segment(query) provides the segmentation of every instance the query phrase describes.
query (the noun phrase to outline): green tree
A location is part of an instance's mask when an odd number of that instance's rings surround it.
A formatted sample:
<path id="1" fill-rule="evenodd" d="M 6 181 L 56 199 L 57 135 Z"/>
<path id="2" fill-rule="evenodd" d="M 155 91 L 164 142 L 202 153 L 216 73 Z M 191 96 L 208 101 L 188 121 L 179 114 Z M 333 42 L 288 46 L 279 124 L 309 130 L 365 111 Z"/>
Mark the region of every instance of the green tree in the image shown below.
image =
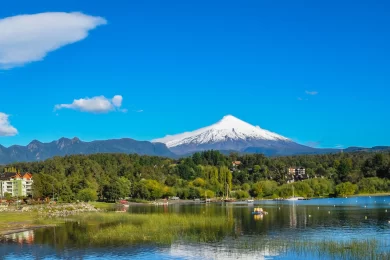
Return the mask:
<path id="1" fill-rule="evenodd" d="M 352 162 L 351 158 L 346 158 L 342 159 L 337 168 L 338 175 L 339 177 L 339 181 L 344 182 L 347 180 L 348 175 L 351 171 L 353 167 L 352 166 Z"/>
<path id="2" fill-rule="evenodd" d="M 131 183 L 128 179 L 124 177 L 120 177 L 117 181 L 119 185 L 120 197 L 123 198 L 129 197 L 131 192 Z"/>
<path id="3" fill-rule="evenodd" d="M 109 184 L 106 184 L 103 188 L 103 194 L 104 198 L 108 201 L 115 201 L 121 198 L 121 188 L 119 182 L 116 180 Z"/>
<path id="4" fill-rule="evenodd" d="M 9 201 L 10 200 L 12 199 L 12 194 L 10 193 L 6 193 L 8 192 L 4 193 L 4 198 Z"/>
<path id="5" fill-rule="evenodd" d="M 193 181 L 193 185 L 197 187 L 204 187 L 206 184 L 205 180 L 201 178 L 197 178 Z"/>
<path id="6" fill-rule="evenodd" d="M 92 201 L 96 201 L 98 198 L 96 190 L 90 189 L 91 188 L 87 188 L 79 191 L 77 196 L 78 200 L 86 202 Z"/>

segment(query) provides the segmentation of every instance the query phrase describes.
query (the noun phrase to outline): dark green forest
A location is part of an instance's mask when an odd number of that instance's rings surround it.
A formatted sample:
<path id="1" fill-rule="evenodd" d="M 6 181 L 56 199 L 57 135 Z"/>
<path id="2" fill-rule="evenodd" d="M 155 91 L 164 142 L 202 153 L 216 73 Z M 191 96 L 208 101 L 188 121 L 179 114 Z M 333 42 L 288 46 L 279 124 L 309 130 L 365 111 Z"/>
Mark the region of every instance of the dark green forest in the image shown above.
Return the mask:
<path id="1" fill-rule="evenodd" d="M 238 199 L 251 198 L 270 198 L 287 197 L 292 195 L 293 184 L 296 196 L 311 197 L 341 196 L 359 194 L 385 193 L 390 191 L 390 152 L 376 153 L 343 153 L 320 155 L 307 155 L 270 158 L 260 154 L 251 154 L 241 155 L 233 153 L 227 156 L 217 151 L 205 151 L 186 158 L 177 160 L 159 157 L 119 154 L 74 155 L 62 157 L 55 157 L 42 162 L 16 163 L 5 166 L 0 166 L 0 171 L 4 171 L 5 167 L 14 167 L 21 172 L 31 172 L 33 176 L 33 198 L 40 198 L 53 197 L 59 201 L 66 202 L 78 200 L 87 201 L 114 201 L 121 198 L 127 198 L 149 200 L 178 196 L 182 199 L 225 197 L 229 195 Z M 287 184 L 287 172 L 289 167 L 304 167 L 310 179 Z M 240 161 L 241 165 L 233 166 L 234 161 Z"/>

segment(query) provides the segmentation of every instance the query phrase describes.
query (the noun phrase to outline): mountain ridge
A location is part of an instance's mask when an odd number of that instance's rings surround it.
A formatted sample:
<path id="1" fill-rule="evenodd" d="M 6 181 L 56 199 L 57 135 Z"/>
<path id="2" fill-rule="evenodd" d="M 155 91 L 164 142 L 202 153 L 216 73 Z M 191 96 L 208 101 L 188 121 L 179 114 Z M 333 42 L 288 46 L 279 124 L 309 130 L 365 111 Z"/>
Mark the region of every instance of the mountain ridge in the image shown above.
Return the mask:
<path id="1" fill-rule="evenodd" d="M 7 147 L 0 145 L 0 164 L 25 161 L 25 162 L 45 160 L 57 156 L 62 156 L 76 154 L 117 153 L 148 155 L 174 158 L 185 157 L 197 152 L 208 150 L 217 150 L 225 153 L 236 152 L 244 154 L 247 153 L 261 153 L 267 156 L 278 156 L 310 154 L 321 154 L 341 152 L 371 152 L 390 151 L 390 146 L 376 146 L 371 148 L 359 147 L 351 147 L 343 149 L 321 148 L 314 148 L 297 143 L 286 137 L 247 123 L 229 114 L 213 125 L 201 128 L 197 130 L 176 135 L 169 135 L 163 138 L 157 139 L 150 141 L 139 141 L 129 138 L 101 140 L 97 140 L 85 142 L 76 137 L 70 139 L 63 137 L 57 140 L 45 143 L 38 140 L 33 140 L 28 144 L 24 146 L 20 145 L 14 145 Z"/>
<path id="2" fill-rule="evenodd" d="M 153 143 L 146 141 L 139 141 L 129 138 L 101 140 L 97 140 L 89 142 L 85 142 L 76 137 L 71 139 L 63 137 L 60 139 L 45 143 L 43 143 L 35 139 L 25 146 L 19 145 L 14 145 L 7 147 L 0 145 L 0 164 L 24 161 L 38 161 L 48 159 L 57 156 L 62 156 L 76 154 L 112 153 L 127 153 L 125 154 L 136 153 L 142 155 L 160 156 L 167 157 L 176 157 L 163 143 Z"/>

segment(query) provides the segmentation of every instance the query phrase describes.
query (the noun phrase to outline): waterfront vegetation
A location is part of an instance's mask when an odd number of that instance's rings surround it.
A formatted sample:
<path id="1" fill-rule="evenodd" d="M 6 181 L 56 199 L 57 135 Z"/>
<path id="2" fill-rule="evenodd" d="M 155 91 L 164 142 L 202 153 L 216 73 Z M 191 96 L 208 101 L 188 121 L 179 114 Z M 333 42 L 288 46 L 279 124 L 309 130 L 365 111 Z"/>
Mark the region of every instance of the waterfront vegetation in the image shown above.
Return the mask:
<path id="1" fill-rule="evenodd" d="M 40 229 L 35 232 L 35 242 L 39 244 L 51 243 L 55 242 L 57 248 L 65 248 L 68 243 L 79 248 L 130 245 L 142 245 L 146 244 L 167 246 L 177 243 L 189 243 L 201 245 L 210 244 L 227 245 L 231 251 L 262 252 L 274 252 L 278 254 L 293 254 L 299 257 L 325 259 L 389 259 L 390 255 L 388 242 L 375 239 L 349 240 L 341 240 L 329 238 L 315 239 L 304 237 L 289 240 L 283 236 L 263 235 L 244 236 L 238 227 L 243 223 L 241 218 L 236 218 L 231 213 L 233 208 L 229 208 L 229 214 L 219 215 L 212 210 L 208 210 L 198 213 L 159 213 L 137 214 L 106 212 L 82 213 L 64 218 L 48 218 L 38 214 L 36 210 L 29 212 L 22 212 L 0 213 L 0 227 L 5 233 L 37 227 L 44 227 L 56 225 L 56 229 L 52 228 Z M 54 241 L 53 236 L 57 237 Z"/>
<path id="2" fill-rule="evenodd" d="M 0 236 L 5 234 L 9 234 L 26 230 L 51 226 L 62 224 L 64 223 L 64 219 L 56 218 L 55 219 L 49 218 L 44 218 L 40 216 L 37 212 L 0 212 Z"/>
<path id="3" fill-rule="evenodd" d="M 76 155 L 61 157 L 56 157 L 42 162 L 22 163 L 16 163 L 5 167 L 16 169 L 22 172 L 27 171 L 34 174 L 33 194 L 34 198 L 55 197 L 59 202 L 84 201 L 113 201 L 123 198 L 130 198 L 134 201 L 153 200 L 175 196 L 185 199 L 223 197 L 230 196 L 238 199 L 287 197 L 292 195 L 292 185 L 294 185 L 295 195 L 305 197 L 348 196 L 358 194 L 388 193 L 390 189 L 390 152 L 376 153 L 343 153 L 320 155 L 310 155 L 279 157 L 266 157 L 260 154 L 252 154 L 240 155 L 235 153 L 224 155 L 217 151 L 206 151 L 181 159 L 172 159 L 159 157 L 119 154 Z M 310 179 L 287 184 L 287 168 L 303 166 Z M 232 166 L 234 161 L 240 161 L 238 165 Z"/>
<path id="4" fill-rule="evenodd" d="M 329 256 L 335 259 L 388 259 L 390 253 L 382 250 L 383 246 L 390 246 L 385 242 L 372 239 L 341 241 L 331 240 L 320 240 L 300 239 L 289 241 L 283 238 L 270 238 L 266 236 L 260 236 L 250 240 L 241 237 L 239 232 L 234 232 L 234 219 L 232 218 L 192 214 L 129 214 L 99 213 L 97 214 L 85 214 L 77 217 L 77 221 L 97 225 L 104 223 L 99 229 L 86 232 L 87 240 L 92 245 L 98 246 L 107 245 L 138 244 L 143 243 L 166 244 L 171 244 L 178 241 L 184 241 L 206 243 L 220 242 L 229 237 L 233 239 L 232 247 L 255 251 L 266 250 L 290 251 L 298 255 L 307 256 L 313 255 L 319 258 L 322 256 Z"/>
<path id="5" fill-rule="evenodd" d="M 327 239 L 317 240 L 302 237 L 294 240 L 289 240 L 285 238 L 262 235 L 247 237 L 242 235 L 239 231 L 235 230 L 235 219 L 224 216 L 216 216 L 204 214 L 121 214 L 104 212 L 106 213 L 86 213 L 74 216 L 64 223 L 64 219 L 50 220 L 40 219 L 37 224 L 57 223 L 57 230 L 49 229 L 58 234 L 57 247 L 64 248 L 69 241 L 78 247 L 96 247 L 130 245 L 141 245 L 146 244 L 167 246 L 179 242 L 195 243 L 200 245 L 216 243 L 220 245 L 228 245 L 229 250 L 239 252 L 243 250 L 247 252 L 274 252 L 278 254 L 293 254 L 299 257 L 325 259 L 389 259 L 390 253 L 382 248 L 389 248 L 388 242 L 374 239 L 350 240 L 344 241 Z M 39 230 L 36 236 L 36 242 L 43 243 L 52 236 L 42 231 L 42 237 Z M 9 217 L 20 217 L 24 215 L 13 215 Z M 52 244 L 52 238 L 47 241 Z M 61 226 L 67 227 L 61 230 Z"/>
<path id="6" fill-rule="evenodd" d="M 94 201 L 96 202 L 90 202 L 90 204 L 96 208 L 101 210 L 110 211 L 115 209 L 115 203 L 100 202 Z"/>
<path id="7" fill-rule="evenodd" d="M 124 214 L 106 213 L 104 214 L 95 214 L 79 215 L 76 220 L 86 223 L 99 225 L 103 223 L 99 229 L 91 231 L 87 233 L 89 243 L 93 245 L 112 245 L 131 244 L 146 243 L 169 244 L 175 241 L 182 240 L 189 240 L 197 242 L 214 242 L 219 241 L 230 234 L 233 224 L 233 220 L 222 216 L 212 216 L 188 214 Z"/>
<path id="8" fill-rule="evenodd" d="M 0 231 L 17 229 L 22 227 L 25 226 L 30 226 L 34 224 L 34 220 L 37 215 L 38 214 L 30 213 L 10 212 L 1 212 L 0 215 Z"/>

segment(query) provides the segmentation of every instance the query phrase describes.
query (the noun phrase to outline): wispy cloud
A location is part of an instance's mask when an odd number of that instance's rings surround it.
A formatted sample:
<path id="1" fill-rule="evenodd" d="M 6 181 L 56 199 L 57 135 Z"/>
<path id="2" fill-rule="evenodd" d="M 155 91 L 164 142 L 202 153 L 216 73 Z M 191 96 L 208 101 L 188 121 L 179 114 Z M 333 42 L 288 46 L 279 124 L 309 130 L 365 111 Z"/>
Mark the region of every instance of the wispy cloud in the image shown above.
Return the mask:
<path id="1" fill-rule="evenodd" d="M 310 142 L 306 142 L 306 145 L 310 147 L 316 148 L 320 146 L 321 142 L 319 141 L 308 141 Z"/>
<path id="2" fill-rule="evenodd" d="M 18 130 L 10 124 L 9 119 L 9 115 L 8 115 L 4 113 L 0 112 L 0 136 L 14 136 L 18 134 Z"/>
<path id="3" fill-rule="evenodd" d="M 80 13 L 49 12 L 30 15 L 21 15 L 0 19 L 0 69 L 8 69 L 26 64 L 32 62 L 42 60 L 48 53 L 56 50 L 66 45 L 81 41 L 87 37 L 89 31 L 108 22 L 103 18 L 91 16 Z"/>
<path id="4" fill-rule="evenodd" d="M 338 144 L 337 145 L 336 144 L 334 148 L 341 149 L 345 148 L 344 145 Z"/>
<path id="5" fill-rule="evenodd" d="M 72 103 L 68 104 L 61 104 L 55 105 L 54 110 L 67 109 L 71 109 L 80 111 L 84 112 L 97 113 L 107 113 L 112 111 L 127 112 L 127 109 L 121 109 L 123 98 L 121 95 L 117 95 L 110 99 L 103 96 L 98 96 L 90 98 L 75 99 Z"/>
<path id="6" fill-rule="evenodd" d="M 318 91 L 307 91 L 306 89 L 305 93 L 308 95 L 317 95 L 318 93 Z"/>
<path id="7" fill-rule="evenodd" d="M 305 93 L 306 95 L 313 96 L 317 95 L 320 93 L 317 91 L 310 91 L 306 90 Z M 310 99 L 306 97 L 298 97 L 297 100 L 300 101 L 307 101 Z"/>

